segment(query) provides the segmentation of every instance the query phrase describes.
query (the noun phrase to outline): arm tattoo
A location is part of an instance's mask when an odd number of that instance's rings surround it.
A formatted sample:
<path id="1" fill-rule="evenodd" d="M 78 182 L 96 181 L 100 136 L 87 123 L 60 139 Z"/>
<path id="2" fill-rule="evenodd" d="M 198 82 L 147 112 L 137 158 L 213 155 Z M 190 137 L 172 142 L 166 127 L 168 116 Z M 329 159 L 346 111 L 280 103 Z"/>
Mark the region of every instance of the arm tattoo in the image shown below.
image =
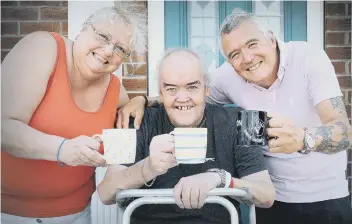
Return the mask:
<path id="1" fill-rule="evenodd" d="M 339 152 L 345 150 L 349 148 L 351 144 L 350 140 L 348 138 L 348 126 L 343 122 L 340 121 L 328 126 L 323 126 L 316 129 L 315 135 L 316 139 L 318 138 L 322 139 L 321 143 L 317 147 L 316 151 L 327 154 L 331 154 Z M 347 119 L 347 114 L 343 103 L 341 97 L 336 97 L 330 99 L 333 109 L 339 114 L 343 116 Z"/>
<path id="2" fill-rule="evenodd" d="M 349 148 L 350 144 L 348 137 L 348 130 L 347 125 L 342 122 L 338 122 L 333 125 L 316 128 L 315 137 L 320 137 L 322 140 L 320 144 L 315 151 L 327 154 L 331 154 L 339 152 L 345 150 Z M 335 129 L 340 129 L 342 132 L 341 136 L 342 138 L 338 140 L 333 135 L 333 130 Z"/>
<path id="3" fill-rule="evenodd" d="M 341 97 L 334 97 L 336 98 L 331 98 L 330 101 L 332 105 L 334 110 L 339 114 L 343 115 L 347 117 L 347 115 L 344 104 L 342 101 Z"/>

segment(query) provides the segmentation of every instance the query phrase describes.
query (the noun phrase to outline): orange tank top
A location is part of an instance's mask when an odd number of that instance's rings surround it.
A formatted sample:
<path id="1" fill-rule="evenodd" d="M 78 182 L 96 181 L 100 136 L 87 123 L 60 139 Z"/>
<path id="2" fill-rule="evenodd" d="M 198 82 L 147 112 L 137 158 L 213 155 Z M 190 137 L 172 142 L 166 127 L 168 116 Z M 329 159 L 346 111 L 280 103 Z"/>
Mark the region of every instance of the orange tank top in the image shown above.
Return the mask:
<path id="1" fill-rule="evenodd" d="M 72 214 L 82 211 L 90 202 L 92 195 L 95 190 L 95 167 L 72 167 L 70 166 L 60 167 L 56 161 L 32 160 L 14 157 L 3 151 L 1 153 L 2 168 L 1 183 L 1 212 L 18 216 L 33 217 L 54 217 Z M 58 48 L 58 52 L 56 64 L 50 78 L 45 96 L 33 115 L 30 121 L 29 126 L 44 133 L 60 136 L 70 139 L 82 135 L 92 136 L 93 134 L 102 133 L 102 129 L 113 128 L 115 119 L 120 89 L 120 81 L 116 76 L 110 75 L 111 78 L 104 101 L 100 108 L 97 112 L 86 112 L 77 107 L 71 95 L 68 78 L 66 58 L 66 50 L 64 41 L 59 34 L 51 33 L 56 40 Z"/>

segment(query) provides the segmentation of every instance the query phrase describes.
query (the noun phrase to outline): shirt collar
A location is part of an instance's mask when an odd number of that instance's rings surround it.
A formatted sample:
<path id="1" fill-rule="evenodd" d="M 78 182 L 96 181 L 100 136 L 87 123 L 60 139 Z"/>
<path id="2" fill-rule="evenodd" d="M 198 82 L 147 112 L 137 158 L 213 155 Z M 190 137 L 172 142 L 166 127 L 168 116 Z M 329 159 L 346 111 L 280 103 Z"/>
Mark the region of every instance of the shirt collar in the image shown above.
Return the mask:
<path id="1" fill-rule="evenodd" d="M 278 74 L 277 74 L 280 81 L 281 82 L 284 76 L 286 67 L 287 67 L 287 59 L 288 55 L 287 54 L 287 50 L 286 43 L 278 39 L 277 38 L 277 42 L 279 51 L 279 56 L 280 60 L 279 65 Z"/>

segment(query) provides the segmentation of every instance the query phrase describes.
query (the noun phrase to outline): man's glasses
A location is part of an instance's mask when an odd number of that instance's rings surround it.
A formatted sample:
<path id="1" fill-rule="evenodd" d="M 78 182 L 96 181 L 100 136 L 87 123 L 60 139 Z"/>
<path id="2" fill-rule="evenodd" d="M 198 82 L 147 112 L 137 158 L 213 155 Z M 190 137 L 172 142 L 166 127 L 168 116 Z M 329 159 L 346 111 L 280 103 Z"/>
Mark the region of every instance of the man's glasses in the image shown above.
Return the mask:
<path id="1" fill-rule="evenodd" d="M 106 33 L 103 31 L 97 29 L 91 24 L 89 24 L 92 28 L 95 34 L 95 37 L 101 44 L 106 45 L 112 45 L 113 47 L 113 53 L 124 59 L 129 57 L 131 53 L 132 52 L 127 52 L 123 47 L 117 44 L 113 44 L 111 41 L 110 35 Z"/>

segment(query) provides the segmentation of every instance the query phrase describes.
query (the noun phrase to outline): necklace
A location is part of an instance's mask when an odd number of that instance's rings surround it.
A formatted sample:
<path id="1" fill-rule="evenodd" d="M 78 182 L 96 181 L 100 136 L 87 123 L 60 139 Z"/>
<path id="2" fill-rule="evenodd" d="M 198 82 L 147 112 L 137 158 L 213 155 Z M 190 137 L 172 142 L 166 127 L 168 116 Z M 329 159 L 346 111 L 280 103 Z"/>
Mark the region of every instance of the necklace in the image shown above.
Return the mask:
<path id="1" fill-rule="evenodd" d="M 203 125 L 204 125 L 206 121 L 206 119 L 205 115 L 202 119 L 201 123 L 196 127 L 199 128 L 204 128 Z"/>

